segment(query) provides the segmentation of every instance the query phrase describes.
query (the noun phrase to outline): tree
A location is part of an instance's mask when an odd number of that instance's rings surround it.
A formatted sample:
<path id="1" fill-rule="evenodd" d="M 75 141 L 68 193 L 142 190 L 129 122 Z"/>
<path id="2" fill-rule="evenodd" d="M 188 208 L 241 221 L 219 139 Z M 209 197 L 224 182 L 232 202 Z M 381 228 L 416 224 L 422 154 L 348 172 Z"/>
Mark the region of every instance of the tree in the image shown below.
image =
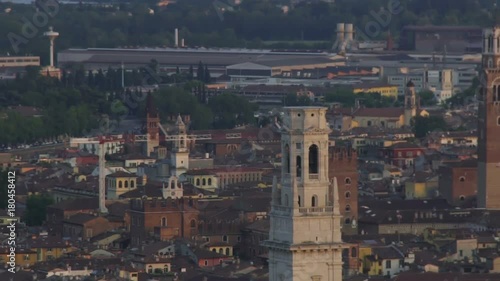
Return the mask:
<path id="1" fill-rule="evenodd" d="M 473 79 L 473 82 L 471 86 L 465 90 L 461 92 L 454 95 L 446 101 L 446 103 L 452 106 L 461 106 L 469 104 L 469 103 L 475 99 L 475 96 L 480 85 L 479 79 L 477 77 Z"/>
<path id="2" fill-rule="evenodd" d="M 252 123 L 254 123 L 254 111 L 257 109 L 255 104 L 251 104 L 247 99 L 230 93 L 225 93 L 214 97 L 209 100 L 209 107 L 211 108 L 214 115 L 214 127 L 217 129 L 228 129 L 233 128 L 238 125 L 242 125 Z"/>
<path id="3" fill-rule="evenodd" d="M 193 80 L 194 78 L 194 70 L 192 65 L 190 65 L 189 69 L 188 80 Z"/>
<path id="4" fill-rule="evenodd" d="M 83 65 L 79 64 L 75 72 L 75 78 L 74 82 L 76 87 L 78 87 L 84 84 L 85 82 L 85 73 Z"/>
<path id="5" fill-rule="evenodd" d="M 285 106 L 309 106 L 312 104 L 312 100 L 307 96 L 302 95 L 298 95 L 294 93 L 290 93 L 286 95 L 285 98 L 284 102 Z"/>
<path id="6" fill-rule="evenodd" d="M 176 74 L 179 75 L 180 73 L 180 69 L 178 65 L 176 68 Z"/>
<path id="7" fill-rule="evenodd" d="M 424 90 L 420 92 L 419 92 L 418 96 L 420 99 L 420 104 L 423 106 L 431 106 L 436 104 L 437 102 L 436 100 L 433 92 L 429 90 Z"/>
<path id="8" fill-rule="evenodd" d="M 41 226 L 46 218 L 46 207 L 54 203 L 53 199 L 47 195 L 32 195 L 28 197 L 26 204 L 26 211 L 23 221 L 29 226 Z"/>
<path id="9" fill-rule="evenodd" d="M 444 130 L 448 127 L 444 119 L 440 116 L 432 116 L 426 117 L 420 116 L 416 116 L 413 120 L 413 127 L 414 133 L 416 138 L 423 138 L 427 136 L 430 132 L 438 130 Z"/>
<path id="10" fill-rule="evenodd" d="M 206 64 L 204 70 L 204 74 L 203 78 L 205 79 L 203 79 L 205 83 L 210 83 L 211 81 L 211 77 L 210 72 L 207 65 Z"/>
<path id="11" fill-rule="evenodd" d="M 89 70 L 87 76 L 87 85 L 90 87 L 95 87 L 95 81 L 94 76 L 91 70 Z"/>
<path id="12" fill-rule="evenodd" d="M 204 67 L 202 62 L 200 61 L 198 65 L 197 74 L 197 75 L 196 79 L 203 82 L 205 81 L 204 76 Z"/>
<path id="13" fill-rule="evenodd" d="M 151 59 L 150 63 L 148 65 L 149 68 L 156 73 L 158 73 L 159 69 L 157 68 L 159 68 L 159 64 L 157 60 L 155 59 Z"/>
<path id="14" fill-rule="evenodd" d="M 345 87 L 339 87 L 332 91 L 333 92 L 326 93 L 325 97 L 325 101 L 328 102 L 337 102 L 342 104 L 345 106 L 354 106 L 355 100 L 355 96 L 352 91 L 352 89 Z"/>

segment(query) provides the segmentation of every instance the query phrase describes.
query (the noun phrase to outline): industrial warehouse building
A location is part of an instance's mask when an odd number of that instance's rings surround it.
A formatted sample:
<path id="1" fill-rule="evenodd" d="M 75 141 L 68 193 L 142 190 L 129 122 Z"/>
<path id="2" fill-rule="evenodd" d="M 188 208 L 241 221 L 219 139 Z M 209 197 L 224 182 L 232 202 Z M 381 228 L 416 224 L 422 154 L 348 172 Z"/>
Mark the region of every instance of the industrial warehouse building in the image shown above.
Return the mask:
<path id="1" fill-rule="evenodd" d="M 312 70 L 320 68 L 325 68 L 345 65 L 345 59 L 341 56 L 334 56 L 330 57 L 312 57 L 304 58 L 284 59 L 276 58 L 278 59 L 254 62 L 246 62 L 228 66 L 226 68 L 226 74 L 230 77 L 232 81 L 237 81 L 241 79 L 264 78 L 268 77 L 281 76 L 284 74 L 295 70 L 307 72 L 307 70 Z"/>
<path id="2" fill-rule="evenodd" d="M 474 26 L 405 26 L 401 33 L 399 46 L 401 50 L 425 52 L 445 52 L 443 51 L 452 52 L 481 53 L 482 44 L 482 28 Z"/>
<path id="3" fill-rule="evenodd" d="M 281 67 L 290 67 L 295 63 L 302 65 L 332 65 L 331 62 L 337 60 L 337 56 L 321 52 L 293 52 L 266 50 L 232 49 L 178 48 L 165 48 L 149 49 L 145 48 L 143 49 L 70 49 L 59 52 L 57 56 L 58 66 L 63 68 L 72 64 L 81 63 L 88 70 L 107 69 L 109 66 L 118 68 L 123 64 L 126 69 L 135 68 L 147 65 L 154 59 L 158 62 L 160 68 L 166 71 L 175 71 L 178 66 L 182 70 L 187 70 L 191 65 L 196 69 L 197 65 L 201 62 L 208 67 L 215 77 L 226 73 L 226 67 L 233 65 L 244 63 L 251 63 L 275 69 Z"/>

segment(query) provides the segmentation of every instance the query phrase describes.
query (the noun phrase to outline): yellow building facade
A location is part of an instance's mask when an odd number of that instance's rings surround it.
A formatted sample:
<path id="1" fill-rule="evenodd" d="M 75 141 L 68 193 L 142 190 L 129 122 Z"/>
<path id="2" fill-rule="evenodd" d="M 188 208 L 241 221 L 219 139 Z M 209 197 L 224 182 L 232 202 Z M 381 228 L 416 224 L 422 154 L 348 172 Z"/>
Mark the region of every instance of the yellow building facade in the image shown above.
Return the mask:
<path id="1" fill-rule="evenodd" d="M 215 244 L 217 245 L 209 245 L 207 250 L 228 256 L 233 256 L 233 247 L 230 245 L 219 245 Z"/>
<path id="2" fill-rule="evenodd" d="M 405 199 L 423 199 L 435 197 L 437 195 L 438 187 L 438 177 L 436 176 L 422 181 L 409 181 L 405 183 Z"/>
<path id="3" fill-rule="evenodd" d="M 385 128 L 398 129 L 404 127 L 406 122 L 405 118 L 404 109 L 400 108 L 361 108 L 353 112 L 351 121 L 350 128 L 361 127 L 378 127 Z M 424 110 L 420 110 L 417 114 L 422 117 L 428 117 L 429 113 Z"/>
<path id="4" fill-rule="evenodd" d="M 398 86 L 394 85 L 392 85 L 386 84 L 388 85 L 380 84 L 375 85 L 365 84 L 361 84 L 359 85 L 354 85 L 353 88 L 353 93 L 357 94 L 360 93 L 379 93 L 383 96 L 392 98 L 396 99 L 398 94 Z"/>
<path id="5" fill-rule="evenodd" d="M 17 266 L 29 267 L 37 263 L 37 252 L 29 249 L 16 249 L 15 258 L 15 262 Z M 0 252 L 0 262 L 2 263 L 6 263 L 10 260 L 8 248 L 3 248 Z"/>
<path id="6" fill-rule="evenodd" d="M 118 199 L 120 195 L 133 190 L 137 189 L 137 178 L 134 174 L 130 174 L 123 172 L 116 172 L 111 174 L 106 177 L 106 186 L 108 193 L 107 199 L 112 199 L 110 200 Z"/>
<path id="7" fill-rule="evenodd" d="M 202 175 L 194 173 L 189 173 L 189 172 L 185 174 L 187 181 L 197 188 L 203 189 L 214 192 L 218 187 L 218 178 L 216 175 L 210 174 L 206 174 Z"/>

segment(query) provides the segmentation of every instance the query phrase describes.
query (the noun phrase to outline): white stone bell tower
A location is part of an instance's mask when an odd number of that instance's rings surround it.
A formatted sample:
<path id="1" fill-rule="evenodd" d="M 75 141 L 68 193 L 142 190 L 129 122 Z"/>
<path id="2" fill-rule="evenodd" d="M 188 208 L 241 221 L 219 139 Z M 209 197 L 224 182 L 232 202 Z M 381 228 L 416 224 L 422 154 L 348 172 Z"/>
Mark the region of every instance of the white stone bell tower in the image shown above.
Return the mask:
<path id="1" fill-rule="evenodd" d="M 270 239 L 263 244 L 269 248 L 269 281 L 342 281 L 342 250 L 347 247 L 343 243 L 341 237 L 341 219 L 338 201 L 338 189 L 335 178 L 332 185 L 329 180 L 328 169 L 329 126 L 326 120 L 326 108 L 320 107 L 285 107 L 284 121 L 282 135 L 282 176 L 280 189 L 275 181 L 273 185 L 272 209 L 270 215 Z"/>
<path id="2" fill-rule="evenodd" d="M 175 131 L 177 139 L 175 140 L 172 152 L 171 153 L 171 164 L 174 168 L 171 174 L 178 177 L 186 172 L 189 168 L 189 151 L 187 143 L 188 140 L 186 127 L 180 115 L 178 115 L 175 125 L 176 130 Z"/>

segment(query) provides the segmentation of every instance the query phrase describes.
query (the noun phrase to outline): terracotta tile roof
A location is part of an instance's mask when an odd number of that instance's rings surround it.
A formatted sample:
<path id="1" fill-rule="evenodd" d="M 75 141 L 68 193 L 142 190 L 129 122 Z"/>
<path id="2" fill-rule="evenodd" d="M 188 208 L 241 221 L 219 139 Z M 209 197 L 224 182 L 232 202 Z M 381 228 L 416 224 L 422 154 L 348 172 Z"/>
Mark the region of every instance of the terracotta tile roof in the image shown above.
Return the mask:
<path id="1" fill-rule="evenodd" d="M 269 233 L 270 227 L 270 223 L 269 219 L 264 219 L 262 220 L 258 220 L 245 227 L 245 229 L 252 231 Z"/>
<path id="2" fill-rule="evenodd" d="M 129 173 L 122 171 L 117 171 L 111 174 L 107 175 L 107 177 L 112 177 L 116 178 L 121 177 L 136 177 L 136 175 L 134 174 Z"/>
<path id="3" fill-rule="evenodd" d="M 471 168 L 477 168 L 478 162 L 479 161 L 475 158 L 471 158 L 460 161 L 456 161 L 443 163 L 450 167 L 454 167 Z"/>
<path id="4" fill-rule="evenodd" d="M 143 187 L 139 187 L 131 191 L 126 192 L 119 196 L 121 198 L 141 198 L 145 195 L 149 198 L 161 198 L 163 197 L 162 188 L 162 183 L 160 182 L 156 182 L 148 181 L 146 185 Z"/>
<path id="5" fill-rule="evenodd" d="M 158 252 L 163 249 L 172 245 L 173 245 L 172 242 L 168 241 L 159 241 L 151 244 L 145 245 L 143 250 L 139 251 L 141 252 L 136 253 L 136 255 L 143 256 L 151 256 L 158 255 Z"/>
<path id="6" fill-rule="evenodd" d="M 78 199 L 69 200 L 65 200 L 56 204 L 49 206 L 49 208 L 58 209 L 66 211 L 83 210 L 94 210 L 98 208 L 99 206 L 98 198 L 76 198 Z"/>
<path id="7" fill-rule="evenodd" d="M 114 202 L 107 206 L 109 213 L 109 215 L 119 217 L 124 217 L 126 213 L 129 208 L 129 204 L 128 203 L 118 202 Z"/>
<path id="8" fill-rule="evenodd" d="M 231 277 L 223 277 L 215 275 L 213 275 L 205 273 L 199 273 L 199 274 L 189 279 L 186 280 L 189 281 L 246 281 L 255 280 L 254 278 L 246 277 L 235 277 L 237 278 Z"/>
<path id="9" fill-rule="evenodd" d="M 28 242 L 29 246 L 33 249 L 42 248 L 63 248 L 70 247 L 69 243 L 68 243 L 64 241 L 60 238 L 50 236 L 50 237 L 46 236 L 42 236 L 40 237 L 32 240 Z"/>
<path id="10" fill-rule="evenodd" d="M 330 114 L 336 115 L 340 115 L 366 117 L 374 117 L 395 118 L 400 118 L 400 116 L 404 114 L 404 108 L 388 107 L 390 108 L 360 108 L 356 109 L 350 108 L 337 108 L 332 110 Z"/>
<path id="11" fill-rule="evenodd" d="M 36 280 L 35 277 L 36 277 L 36 273 L 26 271 L 20 270 L 22 271 L 16 271 L 16 273 L 14 274 L 10 273 L 12 272 L 7 271 L 0 273 L 0 280 L 19 281 L 31 281 Z"/>
<path id="12" fill-rule="evenodd" d="M 444 209 L 452 209 L 452 206 L 448 204 L 445 199 L 439 199 L 419 200 L 368 200 L 359 202 L 360 208 L 364 209 L 381 210 L 419 210 Z"/>
<path id="13" fill-rule="evenodd" d="M 424 273 L 406 272 L 402 272 L 392 280 L 395 281 L 423 281 L 421 280 L 430 281 L 442 281 L 446 280 L 463 281 L 486 281 L 484 280 L 493 281 L 500 281 L 500 274 L 473 273 L 463 273 L 465 274 L 457 273 L 436 273 L 428 272 Z"/>
<path id="14" fill-rule="evenodd" d="M 199 248 L 198 248 L 193 251 L 194 252 L 198 259 L 209 259 L 222 258 L 226 258 L 227 256 L 218 253 L 203 249 Z"/>
<path id="15" fill-rule="evenodd" d="M 388 147 L 388 149 L 416 149 L 421 148 L 421 147 L 415 144 L 410 143 L 406 142 L 398 142 Z"/>
<path id="16" fill-rule="evenodd" d="M 88 222 L 99 218 L 100 217 L 96 216 L 90 214 L 80 213 L 72 216 L 68 219 L 63 221 L 65 222 L 73 224 L 82 225 Z"/>
<path id="17" fill-rule="evenodd" d="M 400 250 L 396 249 L 397 248 L 393 245 L 389 245 L 391 246 L 381 247 L 376 247 L 372 248 L 372 254 L 378 256 L 378 258 L 383 260 L 388 259 L 404 259 L 404 255 L 402 254 Z"/>

